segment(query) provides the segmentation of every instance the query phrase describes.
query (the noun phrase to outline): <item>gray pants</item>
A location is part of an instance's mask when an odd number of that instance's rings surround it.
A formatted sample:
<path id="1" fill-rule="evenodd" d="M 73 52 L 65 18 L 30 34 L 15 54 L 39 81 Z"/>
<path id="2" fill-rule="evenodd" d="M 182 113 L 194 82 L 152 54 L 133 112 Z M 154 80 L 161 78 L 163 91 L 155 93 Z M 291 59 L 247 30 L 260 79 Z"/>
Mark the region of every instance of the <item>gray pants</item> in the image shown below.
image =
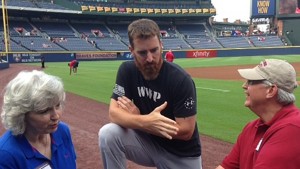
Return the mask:
<path id="1" fill-rule="evenodd" d="M 124 128 L 114 123 L 110 123 L 103 126 L 99 131 L 99 145 L 102 157 L 104 169 L 126 169 L 126 159 L 134 162 L 140 165 L 150 167 L 157 167 L 157 169 L 202 169 L 202 161 L 201 157 L 179 157 L 168 152 L 156 143 L 152 141 L 148 134 L 136 130 L 128 129 Z"/>

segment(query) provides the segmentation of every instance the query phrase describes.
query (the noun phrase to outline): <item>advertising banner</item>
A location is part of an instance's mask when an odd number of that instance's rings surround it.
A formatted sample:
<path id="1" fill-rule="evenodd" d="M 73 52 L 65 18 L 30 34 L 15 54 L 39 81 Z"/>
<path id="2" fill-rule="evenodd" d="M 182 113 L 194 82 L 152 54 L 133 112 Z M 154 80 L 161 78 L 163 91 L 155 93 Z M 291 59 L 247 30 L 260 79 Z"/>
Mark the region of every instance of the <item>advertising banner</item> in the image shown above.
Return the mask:
<path id="1" fill-rule="evenodd" d="M 41 60 L 41 54 L 37 53 L 32 53 L 28 54 L 24 53 L 25 54 L 19 53 L 17 54 L 12 54 L 12 57 L 9 57 L 10 64 L 11 63 L 25 63 L 40 62 Z"/>
<path id="2" fill-rule="evenodd" d="M 252 0 L 252 17 L 270 17 L 275 16 L 276 8 L 276 0 Z"/>
<path id="3" fill-rule="evenodd" d="M 195 51 L 187 51 L 186 53 L 186 57 L 189 58 L 210 58 L 217 57 L 217 50 L 199 50 Z"/>
<path id="4" fill-rule="evenodd" d="M 75 56 L 76 54 L 76 59 L 83 60 L 92 60 L 107 59 L 116 59 L 117 57 L 117 53 L 76 53 Z"/>

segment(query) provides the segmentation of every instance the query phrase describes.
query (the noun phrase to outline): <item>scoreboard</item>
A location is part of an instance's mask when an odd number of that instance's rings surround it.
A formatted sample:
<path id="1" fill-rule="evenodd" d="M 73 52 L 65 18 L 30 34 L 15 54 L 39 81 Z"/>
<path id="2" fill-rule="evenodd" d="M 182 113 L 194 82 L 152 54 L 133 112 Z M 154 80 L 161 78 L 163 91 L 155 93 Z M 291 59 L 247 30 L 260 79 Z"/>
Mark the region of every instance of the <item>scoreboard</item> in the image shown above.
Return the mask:
<path id="1" fill-rule="evenodd" d="M 252 0 L 251 3 L 251 18 L 263 18 L 276 17 L 274 16 L 281 17 L 299 17 L 300 15 L 300 0 Z"/>

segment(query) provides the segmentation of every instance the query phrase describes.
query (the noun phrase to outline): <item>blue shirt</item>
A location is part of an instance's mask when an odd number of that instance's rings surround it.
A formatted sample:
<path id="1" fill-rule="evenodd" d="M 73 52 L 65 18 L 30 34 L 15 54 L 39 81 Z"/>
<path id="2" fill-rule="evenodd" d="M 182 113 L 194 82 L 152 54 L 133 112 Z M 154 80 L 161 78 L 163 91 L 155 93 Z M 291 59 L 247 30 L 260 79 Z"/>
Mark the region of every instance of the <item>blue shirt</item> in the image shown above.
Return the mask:
<path id="1" fill-rule="evenodd" d="M 72 141 L 70 131 L 68 127 L 65 123 L 61 122 L 60 121 L 57 131 L 51 134 L 51 146 L 52 156 L 51 160 L 45 157 L 41 154 L 33 147 L 29 143 L 24 135 L 13 136 L 11 131 L 7 131 L 1 136 L 0 141 L 0 169 L 35 169 L 42 168 L 48 166 L 54 169 L 76 169 L 76 155 L 74 147 Z"/>

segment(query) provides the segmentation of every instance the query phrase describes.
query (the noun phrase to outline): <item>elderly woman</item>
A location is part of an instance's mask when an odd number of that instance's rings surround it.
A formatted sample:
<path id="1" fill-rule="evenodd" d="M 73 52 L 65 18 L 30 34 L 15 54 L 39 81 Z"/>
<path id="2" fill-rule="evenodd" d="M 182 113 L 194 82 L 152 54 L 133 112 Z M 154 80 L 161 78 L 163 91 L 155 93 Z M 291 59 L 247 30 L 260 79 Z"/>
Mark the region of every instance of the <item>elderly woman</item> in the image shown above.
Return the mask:
<path id="1" fill-rule="evenodd" d="M 71 169 L 76 169 L 76 156 L 69 129 L 67 125 L 59 120 L 62 114 L 65 95 L 63 84 L 61 80 L 57 77 L 46 74 L 44 72 L 35 70 L 30 72 L 26 71 L 21 72 L 7 84 L 4 93 L 4 98 L 1 116 L 3 125 L 8 130 L 0 137 L 0 168 L 27 169 L 39 168 L 48 169 L 62 169 L 66 168 Z"/>

